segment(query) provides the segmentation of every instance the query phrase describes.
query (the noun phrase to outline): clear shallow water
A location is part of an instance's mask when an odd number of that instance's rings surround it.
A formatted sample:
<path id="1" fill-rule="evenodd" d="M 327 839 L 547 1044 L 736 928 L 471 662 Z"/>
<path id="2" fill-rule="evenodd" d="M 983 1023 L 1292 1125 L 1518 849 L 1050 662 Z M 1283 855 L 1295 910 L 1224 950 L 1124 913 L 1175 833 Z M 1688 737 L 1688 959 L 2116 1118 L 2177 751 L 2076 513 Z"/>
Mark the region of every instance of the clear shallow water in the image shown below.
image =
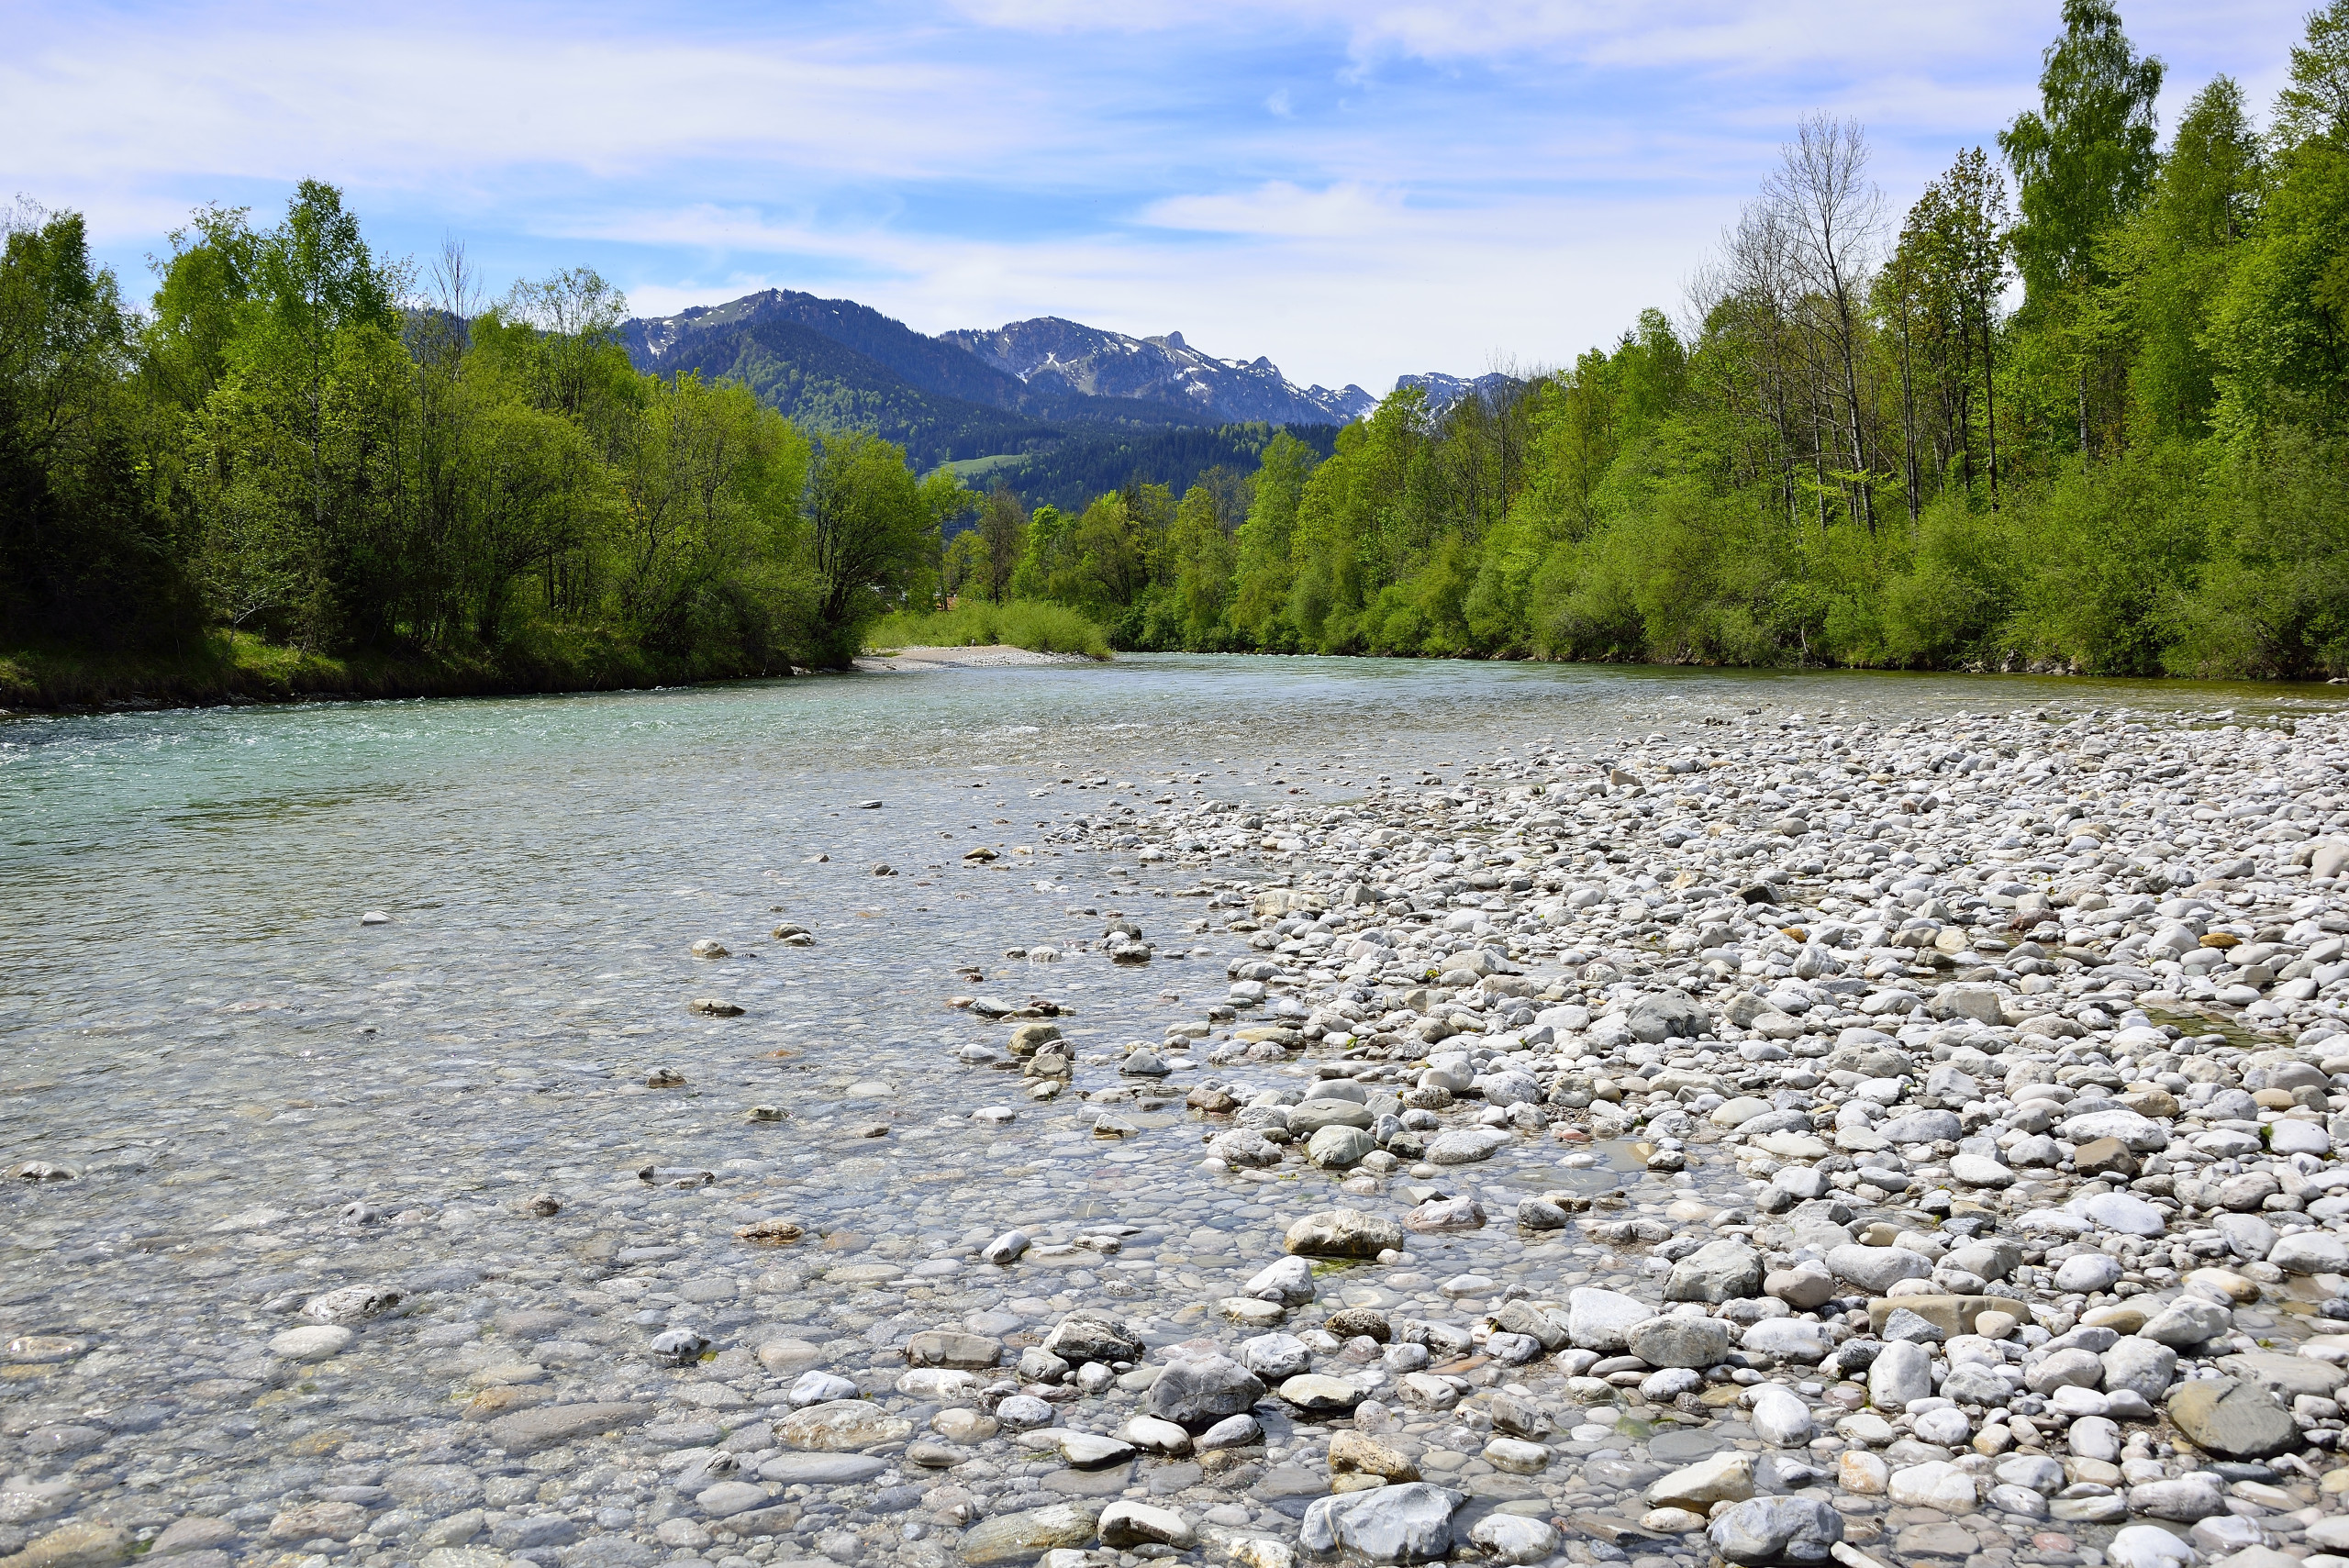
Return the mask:
<path id="1" fill-rule="evenodd" d="M 1086 1304 L 1119 1306 L 1167 1340 L 1277 1250 L 1278 1218 L 1330 1200 L 1319 1172 L 1270 1190 L 1198 1173 L 1198 1129 L 1173 1106 L 1132 1112 L 1135 1138 L 1097 1141 L 1080 1106 L 1030 1105 L 1016 1080 L 952 1057 L 1004 1031 L 942 1005 L 955 992 L 1044 993 L 1078 1009 L 1066 1029 L 1085 1051 L 1157 1038 L 1222 995 L 1232 935 L 1186 936 L 1198 870 L 1052 851 L 1046 835 L 1067 816 L 1172 794 L 1330 801 L 1364 784 L 1552 738 L 1597 759 L 1625 733 L 1715 737 L 1807 717 L 1909 722 L 1969 708 L 2294 713 L 2334 699 L 2321 689 L 1340 661 L 1139 657 L 1113 664 L 873 675 L 638 695 L 215 710 L 20 722 L 0 728 L 0 1154 L 76 1168 L 81 1180 L 7 1191 L 0 1332 L 83 1335 L 93 1351 L 22 1392 L 91 1409 L 162 1399 L 179 1417 L 170 1430 L 104 1448 L 91 1487 L 218 1485 L 264 1500 L 284 1492 L 242 1437 L 347 1431 L 344 1460 L 402 1450 L 369 1422 L 448 1420 L 473 1325 L 495 1346 L 500 1312 L 563 1314 L 552 1392 L 669 1398 L 640 1342 L 666 1321 L 728 1332 L 789 1325 L 846 1369 L 913 1327 L 996 1313 L 995 1332 Z M 293 1296 L 373 1280 L 410 1283 L 409 1307 L 292 1390 L 262 1353 Z M 1109 1218 L 1134 1228 L 1116 1255 L 1079 1250 L 997 1273 L 963 1263 L 972 1240 L 1018 1223 L 1048 1239 Z M 1198 942 L 1208 954 L 1122 969 L 1085 952 L 1052 966 L 1006 962 L 1005 948 L 1097 939 L 1108 910 L 1128 913 L 1163 951 Z M 1426 1244 L 1436 1274 L 1515 1267 L 1528 1249 L 1503 1227 Z M 1562 1179 L 1553 1148 L 1462 1175 L 1502 1202 Z M 805 1225 L 809 1244 L 780 1252 L 736 1244 L 735 1226 L 769 1214 Z M 640 1164 L 710 1168 L 716 1185 L 680 1191 L 637 1181 Z M 1379 1303 L 1449 1310 L 1408 1274 L 1368 1292 Z M 780 918 L 810 927 L 818 945 L 788 950 L 766 936 Z M 967 1112 L 987 1103 L 1019 1109 L 1010 1128 L 981 1131 Z M 520 1216 L 519 1200 L 544 1189 L 564 1206 L 552 1220 Z M 697 995 L 740 1003 L 740 1019 L 690 1018 Z M 785 1106 L 784 1124 L 746 1126 L 755 1103 Z M 645 1090 L 654 1067 L 683 1073 L 684 1090 Z M 686 954 L 704 937 L 738 955 L 714 963 Z M 374 1206 L 380 1224 L 341 1222 L 351 1201 Z"/>

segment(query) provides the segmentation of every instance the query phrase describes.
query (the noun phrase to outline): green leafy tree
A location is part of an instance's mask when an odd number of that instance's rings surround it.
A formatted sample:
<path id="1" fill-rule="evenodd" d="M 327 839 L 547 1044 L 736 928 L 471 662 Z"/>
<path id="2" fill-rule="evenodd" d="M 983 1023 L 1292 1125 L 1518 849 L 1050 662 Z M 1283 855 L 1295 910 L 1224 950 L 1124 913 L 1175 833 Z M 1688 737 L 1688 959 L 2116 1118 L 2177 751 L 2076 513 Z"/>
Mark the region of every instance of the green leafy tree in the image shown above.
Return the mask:
<path id="1" fill-rule="evenodd" d="M 2040 110 L 2021 113 L 1998 138 L 2017 182 L 2021 219 L 2010 238 L 2026 290 L 2026 304 L 2051 331 L 2070 330 L 2077 450 L 2092 453 L 2096 424 L 2116 420 L 2124 370 L 2080 317 L 2089 292 L 2111 281 L 2099 257 L 2099 241 L 2136 208 L 2151 186 L 2158 162 L 2155 103 L 2165 73 L 2162 61 L 2137 54 L 2110 0 L 2065 0 L 2064 34 L 2043 51 Z"/>
<path id="2" fill-rule="evenodd" d="M 2293 146 L 2314 140 L 2349 143 L 2349 0 L 2332 0 L 2331 4 L 2307 15 L 2304 42 L 2290 50 L 2290 82 L 2280 93 L 2274 119 L 2275 135 L 2281 145 Z"/>
<path id="3" fill-rule="evenodd" d="M 844 663 L 855 655 L 864 626 L 901 603 L 938 548 L 939 519 L 959 506 L 963 495 L 949 473 L 918 483 L 906 465 L 903 449 L 859 431 L 822 437 L 815 445 L 808 469 L 804 509 L 818 584 L 818 639 L 832 662 Z"/>
<path id="4" fill-rule="evenodd" d="M 139 406 L 132 394 L 129 328 L 112 272 L 93 264 L 82 215 L 19 207 L 1 224 L 0 274 L 0 631 L 16 636 L 61 636 L 136 646 L 175 639 L 188 629 L 192 608 L 167 517 L 154 504 Z"/>

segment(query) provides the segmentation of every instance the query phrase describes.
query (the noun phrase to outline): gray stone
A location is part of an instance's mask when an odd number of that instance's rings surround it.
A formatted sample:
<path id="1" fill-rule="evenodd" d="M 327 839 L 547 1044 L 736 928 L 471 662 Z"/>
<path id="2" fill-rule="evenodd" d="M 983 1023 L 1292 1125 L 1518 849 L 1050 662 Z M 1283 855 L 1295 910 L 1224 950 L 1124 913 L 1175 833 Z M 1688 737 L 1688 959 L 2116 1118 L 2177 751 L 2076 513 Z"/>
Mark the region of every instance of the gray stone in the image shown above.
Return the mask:
<path id="1" fill-rule="evenodd" d="M 1431 1163 L 1441 1165 L 1457 1165 L 1481 1162 L 1513 1140 L 1511 1134 L 1496 1129 L 1478 1127 L 1455 1129 L 1440 1133 L 1428 1143 L 1426 1157 Z"/>
<path id="2" fill-rule="evenodd" d="M 1325 1126 L 1312 1135 L 1306 1151 L 1308 1160 L 1316 1166 L 1334 1170 L 1349 1169 L 1359 1163 L 1376 1147 L 1368 1131 L 1349 1126 Z"/>
<path id="3" fill-rule="evenodd" d="M 1827 1253 L 1824 1263 L 1832 1273 L 1880 1296 L 1900 1280 L 1930 1277 L 1932 1268 L 1931 1260 L 1915 1251 L 1897 1247 L 1872 1247 L 1856 1244 L 1837 1245 Z"/>
<path id="4" fill-rule="evenodd" d="M 788 1452 L 761 1466 L 758 1473 L 762 1478 L 783 1485 L 845 1485 L 870 1480 L 889 1467 L 886 1461 L 877 1457 L 856 1453 Z"/>
<path id="5" fill-rule="evenodd" d="M 1375 1118 L 1364 1105 L 1338 1099 L 1313 1099 L 1287 1108 L 1286 1126 L 1292 1136 L 1308 1140 L 1326 1128 L 1338 1127 L 1367 1131 Z"/>
<path id="6" fill-rule="evenodd" d="M 1101 1511 L 1087 1504 L 1070 1502 L 991 1518 L 974 1526 L 963 1534 L 959 1548 L 965 1562 L 978 1568 L 1030 1562 L 1050 1551 L 1089 1547 L 1097 1537 Z"/>
<path id="7" fill-rule="evenodd" d="M 539 1407 L 497 1418 L 490 1423 L 490 1435 L 495 1443 L 510 1453 L 528 1453 L 588 1436 L 596 1435 L 644 1421 L 651 1413 L 649 1407 L 639 1404 L 610 1402 Z"/>
<path id="8" fill-rule="evenodd" d="M 1145 1351 L 1141 1340 L 1121 1320 L 1101 1312 L 1076 1312 L 1061 1320 L 1041 1348 L 1074 1366 L 1089 1362 L 1141 1362 Z"/>
<path id="9" fill-rule="evenodd" d="M 2298 1446 L 2300 1440 L 2296 1423 L 2274 1396 L 2264 1388 L 2230 1378 L 2199 1379 L 2181 1384 L 2169 1396 L 2167 1408 L 2173 1423 L 2198 1448 L 2224 1459 L 2244 1460 L 2266 1458 Z"/>
<path id="10" fill-rule="evenodd" d="M 2099 1226 L 2126 1235 L 2154 1238 L 2163 1234 L 2167 1225 L 2167 1216 L 2144 1199 L 2126 1192 L 2110 1192 L 2088 1197 L 2080 1204 L 2081 1212 Z"/>
<path id="11" fill-rule="evenodd" d="M 1753 1394 L 1749 1418 L 1756 1435 L 1776 1447 L 1788 1448 L 1807 1445 L 1815 1434 L 1815 1424 L 1809 1409 L 1794 1392 L 1776 1383 L 1757 1385 Z"/>
<path id="12" fill-rule="evenodd" d="M 1714 1303 L 1751 1297 L 1759 1295 L 1765 1272 L 1761 1254 L 1742 1240 L 1726 1238 L 1710 1241 L 1672 1265 L 1663 1293 L 1664 1300 Z"/>
<path id="13" fill-rule="evenodd" d="M 918 1331 L 908 1339 L 905 1353 L 909 1366 L 955 1368 L 975 1370 L 994 1367 L 1000 1359 L 1003 1345 L 994 1339 L 950 1329 Z"/>
<path id="14" fill-rule="evenodd" d="M 2226 1307 L 2199 1297 L 2180 1296 L 2154 1315 L 2138 1331 L 2139 1337 L 2181 1350 L 2189 1350 L 2232 1329 L 2232 1313 Z"/>
<path id="15" fill-rule="evenodd" d="M 1368 1564 L 1409 1564 L 1438 1561 L 1447 1555 L 1453 1547 L 1452 1518 L 1465 1500 L 1464 1495 L 1422 1482 L 1413 1482 L 1317 1499 L 1307 1507 L 1298 1541 L 1308 1558 L 1325 1561 L 1338 1559 Z"/>
<path id="16" fill-rule="evenodd" d="M 1267 1396 L 1264 1382 L 1252 1372 L 1222 1354 L 1181 1355 L 1170 1360 L 1151 1385 L 1147 1397 L 1149 1414 L 1196 1430 L 1246 1412 Z"/>
<path id="17" fill-rule="evenodd" d="M 1573 1346 L 1606 1354 L 1621 1353 L 1627 1343 L 1629 1329 L 1654 1317 L 1653 1307 L 1628 1295 L 1595 1287 L 1572 1288 L 1567 1298 L 1567 1334 Z"/>
<path id="18" fill-rule="evenodd" d="M 1720 1319 L 1708 1318 L 1656 1317 L 1634 1327 L 1625 1337 L 1628 1351 L 1656 1367 L 1704 1368 L 1720 1363 L 1731 1349 L 1731 1325 Z"/>
<path id="19" fill-rule="evenodd" d="M 2349 1244 L 2340 1236 L 2322 1231 L 2299 1231 L 2280 1237 L 2265 1260 L 2288 1273 L 2304 1275 L 2349 1273 Z"/>
<path id="20" fill-rule="evenodd" d="M 1246 1296 L 1291 1307 L 1303 1306 L 1312 1302 L 1318 1295 L 1309 1262 L 1302 1257 L 1286 1256 L 1261 1271 L 1247 1283 L 1242 1293 Z"/>
<path id="21" fill-rule="evenodd" d="M 2225 1493 L 2219 1476 L 2198 1470 L 2180 1476 L 2132 1485 L 2127 1496 L 2131 1513 L 2189 1524 L 2227 1511 Z"/>
<path id="22" fill-rule="evenodd" d="M 1707 1535 L 1720 1556 L 1743 1568 L 1779 1563 L 1815 1564 L 1828 1562 L 1832 1547 L 1843 1540 L 1842 1518 L 1826 1499 L 1802 1496 L 1755 1496 L 1731 1505 L 1712 1520 Z"/>
<path id="23" fill-rule="evenodd" d="M 1371 1259 L 1383 1251 L 1401 1251 L 1408 1238 L 1401 1226 L 1392 1219 L 1349 1209 L 1339 1209 L 1310 1214 L 1290 1225 L 1283 1241 L 1287 1251 L 1297 1255 Z"/>
<path id="24" fill-rule="evenodd" d="M 2100 1355 L 2103 1388 L 2108 1394 L 2126 1389 L 2136 1393 L 2150 1402 L 2158 1402 L 2176 1377 L 2178 1351 L 2165 1344 L 2134 1335 L 2121 1339 Z"/>
<path id="25" fill-rule="evenodd" d="M 1239 1360 L 1242 1365 L 1261 1378 L 1279 1381 L 1310 1369 L 1312 1353 L 1302 1340 L 1287 1334 L 1272 1333 L 1252 1337 L 1241 1342 Z"/>
<path id="26" fill-rule="evenodd" d="M 1911 1340 L 1887 1344 L 1870 1367 L 1867 1380 L 1871 1402 L 1881 1408 L 1904 1409 L 1910 1401 L 1931 1396 L 1931 1355 L 1926 1346 Z"/>
<path id="27" fill-rule="evenodd" d="M 1470 1531 L 1470 1540 L 1488 1560 L 1513 1564 L 1529 1564 L 1541 1562 L 1555 1552 L 1559 1544 L 1559 1532 L 1544 1520 L 1518 1514 L 1495 1512 L 1477 1521 Z"/>
<path id="28" fill-rule="evenodd" d="M 1670 1039 L 1693 1039 L 1710 1030 L 1714 1025 L 1710 1013 L 1684 992 L 1668 988 L 1659 994 L 1641 997 L 1629 1009 L 1625 1019 L 1634 1039 L 1653 1043 Z"/>
<path id="29" fill-rule="evenodd" d="M 1957 1140 L 1965 1135 L 1959 1117 L 1953 1111 L 1935 1109 L 1917 1111 L 1879 1123 L 1872 1130 L 1896 1147 L 1944 1140 Z"/>
<path id="30" fill-rule="evenodd" d="M 2113 1138 L 2134 1152 L 2154 1152 L 2168 1147 L 2169 1134 L 2160 1123 L 2134 1111 L 2117 1107 L 2069 1117 L 2059 1125 L 2063 1138 L 2077 1146 L 2102 1138 Z"/>
<path id="31" fill-rule="evenodd" d="M 2279 1234 L 2272 1224 L 2254 1214 L 2220 1213 L 2212 1222 L 2235 1256 L 2249 1261 L 2266 1261 L 2277 1242 Z"/>

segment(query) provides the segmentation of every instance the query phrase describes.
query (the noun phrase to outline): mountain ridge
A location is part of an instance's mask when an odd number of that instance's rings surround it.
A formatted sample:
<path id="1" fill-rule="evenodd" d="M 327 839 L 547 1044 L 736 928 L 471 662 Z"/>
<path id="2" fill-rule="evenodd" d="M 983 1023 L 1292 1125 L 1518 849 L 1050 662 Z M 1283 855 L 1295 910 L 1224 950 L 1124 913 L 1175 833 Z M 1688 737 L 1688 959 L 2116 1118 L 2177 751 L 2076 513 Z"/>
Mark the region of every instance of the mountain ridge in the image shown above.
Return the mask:
<path id="1" fill-rule="evenodd" d="M 1301 428 L 1341 426 L 1372 411 L 1378 400 L 1361 387 L 1297 386 L 1268 359 L 1220 359 L 1192 347 L 1179 331 L 1141 339 L 1051 316 L 929 336 L 861 302 L 774 288 L 658 317 L 629 317 L 616 336 L 639 371 L 740 380 L 765 404 L 814 429 L 867 429 L 901 445 L 919 466 L 1051 451 L 1072 441 L 1140 452 L 1189 453 L 1190 447 L 1140 439 L 1152 432 L 1222 430 L 1241 426 Z M 1433 411 L 1496 379 L 1470 381 L 1432 373 L 1399 379 L 1425 388 Z"/>

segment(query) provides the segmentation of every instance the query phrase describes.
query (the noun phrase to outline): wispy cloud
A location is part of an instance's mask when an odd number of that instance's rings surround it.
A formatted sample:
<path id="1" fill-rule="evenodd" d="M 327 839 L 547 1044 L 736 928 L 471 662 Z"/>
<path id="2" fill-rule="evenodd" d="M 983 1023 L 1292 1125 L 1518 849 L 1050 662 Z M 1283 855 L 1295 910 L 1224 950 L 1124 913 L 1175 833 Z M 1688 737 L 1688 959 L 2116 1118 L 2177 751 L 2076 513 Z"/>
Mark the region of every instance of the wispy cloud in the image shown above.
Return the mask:
<path id="1" fill-rule="evenodd" d="M 523 273 L 590 261 L 654 310 L 775 285 L 855 296 L 930 330 L 1052 313 L 1152 333 L 1176 327 L 1214 352 L 1270 355 L 1297 378 L 1385 387 L 1397 372 L 1564 358 L 1619 331 L 1645 303 L 1667 306 L 1799 113 L 1820 107 L 1865 120 L 1895 204 L 2030 100 L 2056 0 L 1916 8 L 1834 0 L 822 0 L 789 7 L 483 5 L 369 12 L 270 6 L 130 4 L 8 8 L 0 70 L 0 183 L 90 216 L 105 254 L 128 270 L 199 201 L 277 205 L 298 177 L 339 181 L 386 249 L 422 252 L 452 230 L 489 266 Z M 2132 35 L 2171 62 L 2175 101 L 2221 69 L 2271 95 L 2307 0 L 2243 0 L 2227 8 L 2130 1 Z"/>

